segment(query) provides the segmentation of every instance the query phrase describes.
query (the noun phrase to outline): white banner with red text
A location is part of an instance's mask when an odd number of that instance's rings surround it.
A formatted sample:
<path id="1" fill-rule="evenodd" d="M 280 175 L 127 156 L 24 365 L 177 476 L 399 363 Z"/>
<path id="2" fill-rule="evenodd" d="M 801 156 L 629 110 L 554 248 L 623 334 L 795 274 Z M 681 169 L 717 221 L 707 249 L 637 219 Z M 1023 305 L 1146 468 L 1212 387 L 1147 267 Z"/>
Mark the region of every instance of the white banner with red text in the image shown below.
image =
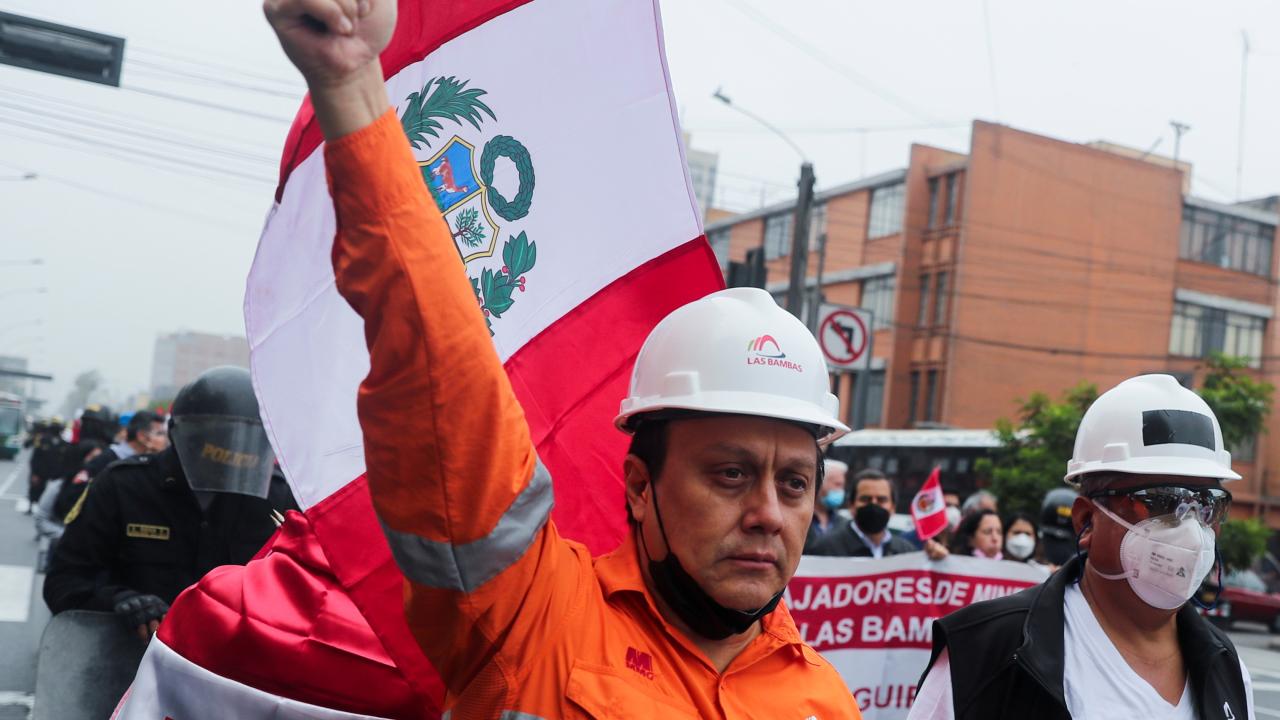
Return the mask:
<path id="1" fill-rule="evenodd" d="M 930 562 L 923 553 L 910 553 L 881 559 L 804 556 L 784 599 L 804 640 L 833 664 L 853 693 L 865 720 L 895 720 L 906 717 L 932 648 L 932 621 L 966 605 L 1011 594 L 1044 581 L 1046 571 L 1024 563 L 957 556 Z"/>

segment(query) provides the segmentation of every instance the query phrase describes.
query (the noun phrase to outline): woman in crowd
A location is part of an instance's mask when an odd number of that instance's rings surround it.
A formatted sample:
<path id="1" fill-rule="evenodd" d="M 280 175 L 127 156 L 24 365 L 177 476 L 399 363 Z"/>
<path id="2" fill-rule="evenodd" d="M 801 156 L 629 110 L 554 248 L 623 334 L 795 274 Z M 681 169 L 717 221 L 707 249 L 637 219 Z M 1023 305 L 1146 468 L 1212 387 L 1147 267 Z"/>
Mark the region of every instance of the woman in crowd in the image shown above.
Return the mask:
<path id="1" fill-rule="evenodd" d="M 951 551 L 956 554 L 999 560 L 1003 558 L 1002 552 L 1003 538 L 1002 524 L 998 515 L 994 510 L 984 508 L 976 510 L 964 517 L 953 539 Z"/>

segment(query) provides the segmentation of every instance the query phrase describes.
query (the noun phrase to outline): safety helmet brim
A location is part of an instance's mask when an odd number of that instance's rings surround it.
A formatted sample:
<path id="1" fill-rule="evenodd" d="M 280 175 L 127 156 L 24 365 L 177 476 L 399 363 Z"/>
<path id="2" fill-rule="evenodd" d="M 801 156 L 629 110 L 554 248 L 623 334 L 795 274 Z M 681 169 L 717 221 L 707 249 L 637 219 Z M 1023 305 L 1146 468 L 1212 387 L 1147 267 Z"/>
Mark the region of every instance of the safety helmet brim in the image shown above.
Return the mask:
<path id="1" fill-rule="evenodd" d="M 1064 479 L 1068 484 L 1078 489 L 1085 475 L 1097 473 L 1115 473 L 1145 475 L 1164 475 L 1211 478 L 1227 481 L 1241 479 L 1240 475 L 1217 461 L 1200 458 L 1182 457 L 1137 457 L 1121 461 L 1083 463 L 1082 466 L 1067 474 Z"/>
<path id="2" fill-rule="evenodd" d="M 712 391 L 689 395 L 654 398 L 628 398 L 613 424 L 625 433 L 634 432 L 632 418 L 646 414 L 667 410 L 686 410 L 712 414 L 730 414 L 761 417 L 809 425 L 820 429 L 816 438 L 819 446 L 826 446 L 850 431 L 849 427 L 835 418 L 831 411 L 800 400 L 792 400 L 771 394 L 742 391 Z"/>

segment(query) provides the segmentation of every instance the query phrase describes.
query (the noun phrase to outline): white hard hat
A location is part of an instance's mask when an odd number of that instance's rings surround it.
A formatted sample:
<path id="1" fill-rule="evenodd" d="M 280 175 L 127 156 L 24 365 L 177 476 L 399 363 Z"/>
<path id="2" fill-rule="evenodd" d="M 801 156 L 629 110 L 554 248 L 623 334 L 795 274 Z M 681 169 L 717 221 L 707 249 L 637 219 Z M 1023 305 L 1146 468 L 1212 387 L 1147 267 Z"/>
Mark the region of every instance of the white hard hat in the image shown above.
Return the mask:
<path id="1" fill-rule="evenodd" d="M 1219 421 L 1202 398 L 1179 384 L 1171 375 L 1152 374 L 1129 378 L 1100 396 L 1085 413 L 1077 432 L 1073 454 L 1064 481 L 1077 487 L 1083 475 L 1098 472 L 1171 475 L 1235 480 L 1241 477 L 1231 469 L 1231 455 L 1224 447 Z"/>
<path id="2" fill-rule="evenodd" d="M 629 396 L 623 400 L 615 425 L 626 433 L 634 429 L 628 421 L 635 416 L 662 410 L 684 410 L 769 417 L 816 426 L 818 442 L 824 446 L 850 430 L 838 419 L 839 401 L 831 392 L 827 366 L 815 338 L 798 319 L 778 307 L 771 295 L 759 288 L 731 288 L 708 295 L 673 311 L 654 328 L 641 348 L 632 374 Z"/>

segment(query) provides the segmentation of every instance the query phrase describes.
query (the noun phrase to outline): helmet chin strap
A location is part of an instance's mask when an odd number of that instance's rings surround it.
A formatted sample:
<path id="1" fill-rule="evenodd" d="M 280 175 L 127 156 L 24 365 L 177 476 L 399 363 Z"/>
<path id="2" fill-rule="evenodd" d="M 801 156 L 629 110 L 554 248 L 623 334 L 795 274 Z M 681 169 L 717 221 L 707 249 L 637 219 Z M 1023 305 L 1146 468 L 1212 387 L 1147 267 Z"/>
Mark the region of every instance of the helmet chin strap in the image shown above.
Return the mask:
<path id="1" fill-rule="evenodd" d="M 758 621 L 776 608 L 786 590 L 785 585 L 760 608 L 750 611 L 737 610 L 723 606 L 704 590 L 698 582 L 686 572 L 673 550 L 667 537 L 658 502 L 655 484 L 651 479 L 649 485 L 653 493 L 653 505 L 661 536 L 667 548 L 666 558 L 655 562 L 649 553 L 642 522 L 640 526 L 640 540 L 648 565 L 650 577 L 658 594 L 686 626 L 695 633 L 710 640 L 721 640 L 747 631 Z"/>

